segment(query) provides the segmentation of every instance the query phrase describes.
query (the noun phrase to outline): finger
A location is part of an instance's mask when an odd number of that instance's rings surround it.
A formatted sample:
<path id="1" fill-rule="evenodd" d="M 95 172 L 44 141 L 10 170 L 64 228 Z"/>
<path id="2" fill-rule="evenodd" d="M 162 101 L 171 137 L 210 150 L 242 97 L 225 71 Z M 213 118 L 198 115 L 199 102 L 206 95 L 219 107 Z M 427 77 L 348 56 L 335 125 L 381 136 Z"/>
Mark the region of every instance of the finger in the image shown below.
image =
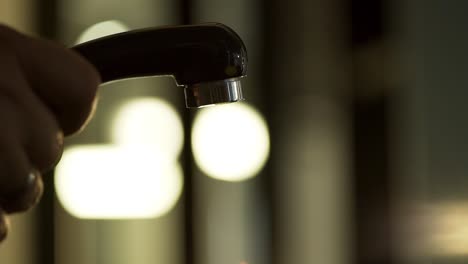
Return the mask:
<path id="1" fill-rule="evenodd" d="M 43 173 L 53 168 L 60 159 L 63 149 L 63 133 L 55 117 L 51 112 L 38 98 L 33 95 L 28 99 L 30 100 L 25 99 L 27 105 L 21 109 L 25 112 L 25 120 L 27 120 L 27 124 L 25 126 L 27 130 L 26 134 L 25 149 L 30 161 L 34 168 Z"/>
<path id="2" fill-rule="evenodd" d="M 0 124 L 5 124 L 2 128 L 2 135 L 0 138 L 0 205 L 5 212 L 16 212 L 25 210 L 33 206 L 38 200 L 42 193 L 42 181 L 38 172 L 34 171 L 23 146 L 26 136 L 24 126 L 24 119 L 23 114 L 13 102 L 9 99 L 4 97 L 0 97 Z"/>
<path id="3" fill-rule="evenodd" d="M 92 110 L 93 103 L 95 99 L 97 87 L 100 81 L 99 76 L 95 68 L 77 54 L 66 48 L 57 45 L 49 41 L 31 38 L 10 29 L 4 26 L 0 26 L 0 35 L 1 41 L 7 42 L 15 54 L 25 74 L 30 85 L 40 98 L 44 101 L 57 117 L 58 121 L 66 135 L 76 132 L 85 124 Z"/>
<path id="4" fill-rule="evenodd" d="M 44 187 L 42 177 L 38 171 L 33 170 L 29 173 L 27 183 L 22 187 L 24 188 L 9 195 L 4 198 L 0 199 L 0 203 L 6 213 L 11 213 L 25 211 L 30 208 L 31 208 L 37 204 L 42 196 Z"/>
<path id="5" fill-rule="evenodd" d="M 32 166 L 31 165 L 23 147 L 23 143 L 26 138 L 25 132 L 27 132 L 24 127 L 23 116 L 16 106 L 10 99 L 4 97 L 0 97 L 0 123 L 2 126 L 0 141 L 0 197 L 22 190 L 27 183 L 28 179 L 28 175 Z"/>
<path id="6" fill-rule="evenodd" d="M 8 78 L 0 78 L 0 95 L 2 95 L 2 103 L 8 108 L 2 110 L 5 115 L 4 120 L 0 119 L 3 124 L 17 123 L 18 136 L 21 142 L 21 146 L 25 147 L 28 156 L 34 168 L 44 172 L 53 167 L 58 161 L 61 155 L 63 148 L 63 133 L 54 114 L 44 103 L 31 88 L 27 82 L 25 74 L 21 70 L 18 60 L 6 51 L 8 47 L 0 45 L 0 56 L 4 60 L 0 67 L 0 71 L 8 74 Z M 7 120 L 12 118 L 13 113 L 16 115 L 14 120 Z"/>
<path id="7" fill-rule="evenodd" d="M 2 128 L 2 135 L 0 139 L 0 206 L 5 211 L 9 213 L 21 211 L 28 209 L 37 203 L 42 194 L 43 188 L 42 180 L 38 171 L 31 168 L 35 167 L 30 163 L 29 158 L 24 147 L 24 142 L 28 137 L 27 132 L 30 131 L 25 130 L 24 113 L 8 98 L 2 96 L 0 99 L 0 124 L 5 124 Z"/>
<path id="8" fill-rule="evenodd" d="M 34 185 L 37 184 L 36 181 L 30 173 L 34 171 L 30 163 L 24 150 L 21 148 L 19 143 L 13 143 L 11 144 L 2 142 L 0 149 L 0 153 L 2 153 L 2 158 L 0 161 L 0 206 L 6 208 L 15 207 L 17 206 L 7 206 L 6 203 L 15 203 L 14 200 L 18 200 L 28 192 L 36 191 Z M 29 206 L 21 206 L 19 210 Z"/>
<path id="9" fill-rule="evenodd" d="M 9 222 L 6 214 L 0 207 L 0 242 L 4 240 L 7 236 L 9 227 Z"/>

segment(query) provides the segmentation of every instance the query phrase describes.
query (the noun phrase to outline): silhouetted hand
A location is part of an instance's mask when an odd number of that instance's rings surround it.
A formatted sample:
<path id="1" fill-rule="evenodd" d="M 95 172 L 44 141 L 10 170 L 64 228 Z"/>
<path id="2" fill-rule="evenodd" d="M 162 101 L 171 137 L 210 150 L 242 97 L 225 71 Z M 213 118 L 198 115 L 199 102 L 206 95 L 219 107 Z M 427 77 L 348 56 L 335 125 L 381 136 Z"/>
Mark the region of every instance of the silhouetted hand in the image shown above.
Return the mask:
<path id="1" fill-rule="evenodd" d="M 45 40 L 32 38 L 19 33 L 5 26 L 0 25 L 0 241 L 5 238 L 7 231 L 7 214 L 26 210 L 35 205 L 40 198 L 43 189 L 41 175 L 55 166 L 61 156 L 63 148 L 63 137 L 74 133 L 80 130 L 88 120 L 94 106 L 96 91 L 100 81 L 98 74 L 94 68 L 78 55 L 66 48 Z"/>

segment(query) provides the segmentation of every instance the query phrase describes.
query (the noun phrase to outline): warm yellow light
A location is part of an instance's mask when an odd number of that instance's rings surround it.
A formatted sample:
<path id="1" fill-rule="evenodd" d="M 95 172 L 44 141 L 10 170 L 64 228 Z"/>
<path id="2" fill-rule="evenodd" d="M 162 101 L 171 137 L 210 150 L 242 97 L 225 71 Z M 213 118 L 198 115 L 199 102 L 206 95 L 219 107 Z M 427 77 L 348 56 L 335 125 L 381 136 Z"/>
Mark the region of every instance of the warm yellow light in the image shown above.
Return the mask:
<path id="1" fill-rule="evenodd" d="M 249 105 L 244 103 L 238 103 L 223 105 L 202 109 L 196 117 L 194 121 L 192 136 L 192 145 L 195 159 L 199 167 L 208 175 L 215 178 L 228 181 L 241 181 L 249 178 L 255 176 L 264 165 L 269 153 L 270 144 L 268 129 L 266 123 L 261 115 Z"/>
<path id="2" fill-rule="evenodd" d="M 113 142 L 120 145 L 151 145 L 169 158 L 176 160 L 183 146 L 183 126 L 179 115 L 171 105 L 165 101 L 154 98 L 141 98 L 131 100 L 124 104 L 118 111 L 113 124 L 112 132 Z"/>
<path id="3" fill-rule="evenodd" d="M 164 154 L 156 151 L 152 148 L 143 147 L 91 145 L 92 146 L 82 146 L 66 149 L 61 162 L 56 168 L 55 185 L 58 198 L 66 210 L 73 215 L 79 218 L 106 219 L 111 218 L 148 218 L 161 216 L 168 212 L 176 203 L 181 194 L 183 182 L 181 168 L 174 160 L 166 158 Z"/>
<path id="4" fill-rule="evenodd" d="M 426 216 L 428 217 L 429 223 L 427 230 L 427 237 L 425 241 L 430 244 L 428 246 L 429 254 L 447 256 L 468 256 L 468 203 L 454 203 L 447 203 L 431 206 L 429 212 Z"/>
<path id="5" fill-rule="evenodd" d="M 124 32 L 129 30 L 127 26 L 120 22 L 115 20 L 109 20 L 111 21 L 106 21 L 95 24 L 91 26 L 82 33 L 79 37 L 77 41 L 77 44 L 81 43 L 102 37 L 113 34 Z"/>

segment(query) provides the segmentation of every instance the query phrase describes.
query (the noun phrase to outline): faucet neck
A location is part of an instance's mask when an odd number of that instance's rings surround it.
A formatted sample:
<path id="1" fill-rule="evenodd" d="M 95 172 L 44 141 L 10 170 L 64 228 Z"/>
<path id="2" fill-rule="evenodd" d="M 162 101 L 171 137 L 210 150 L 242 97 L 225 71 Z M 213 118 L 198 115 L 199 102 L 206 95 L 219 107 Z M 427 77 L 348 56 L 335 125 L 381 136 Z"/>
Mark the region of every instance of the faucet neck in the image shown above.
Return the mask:
<path id="1" fill-rule="evenodd" d="M 216 23 L 206 24 L 153 28 L 131 31 L 112 35 L 80 44 L 72 48 L 84 57 L 97 68 L 103 82 L 107 82 L 126 78 L 163 75 L 173 75 L 178 85 L 190 85 L 205 82 L 228 79 L 244 76 L 246 74 L 247 56 L 246 49 L 242 41 L 234 31 L 226 26 Z"/>

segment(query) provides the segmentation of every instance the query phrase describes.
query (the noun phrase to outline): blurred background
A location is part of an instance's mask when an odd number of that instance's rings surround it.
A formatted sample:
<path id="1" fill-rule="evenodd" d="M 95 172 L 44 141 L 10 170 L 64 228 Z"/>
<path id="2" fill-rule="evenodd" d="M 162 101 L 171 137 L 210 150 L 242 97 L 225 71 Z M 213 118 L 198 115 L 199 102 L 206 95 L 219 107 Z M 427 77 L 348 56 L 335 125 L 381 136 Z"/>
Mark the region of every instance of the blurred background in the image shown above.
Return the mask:
<path id="1" fill-rule="evenodd" d="M 235 0 L 80 0 L 1 0 L 0 21 L 29 34 L 54 40 L 69 46 L 101 36 L 138 28 L 219 21 L 233 28 L 244 40 L 249 53 L 249 76 L 242 81 L 247 102 L 198 110 L 185 110 L 182 89 L 169 77 L 133 79 L 104 85 L 99 90 L 99 106 L 95 117 L 84 132 L 68 139 L 61 164 L 46 179 L 46 191 L 40 205 L 30 212 L 12 217 L 12 230 L 7 241 L 0 246 L 0 262 L 11 264 L 116 264 L 123 263 L 220 264 L 269 264 L 302 263 L 338 264 L 385 263 L 466 263 L 468 256 L 468 127 L 466 120 L 468 91 L 468 32 L 468 1 L 416 0 Z M 217 135 L 232 139 L 231 145 L 223 145 Z"/>

